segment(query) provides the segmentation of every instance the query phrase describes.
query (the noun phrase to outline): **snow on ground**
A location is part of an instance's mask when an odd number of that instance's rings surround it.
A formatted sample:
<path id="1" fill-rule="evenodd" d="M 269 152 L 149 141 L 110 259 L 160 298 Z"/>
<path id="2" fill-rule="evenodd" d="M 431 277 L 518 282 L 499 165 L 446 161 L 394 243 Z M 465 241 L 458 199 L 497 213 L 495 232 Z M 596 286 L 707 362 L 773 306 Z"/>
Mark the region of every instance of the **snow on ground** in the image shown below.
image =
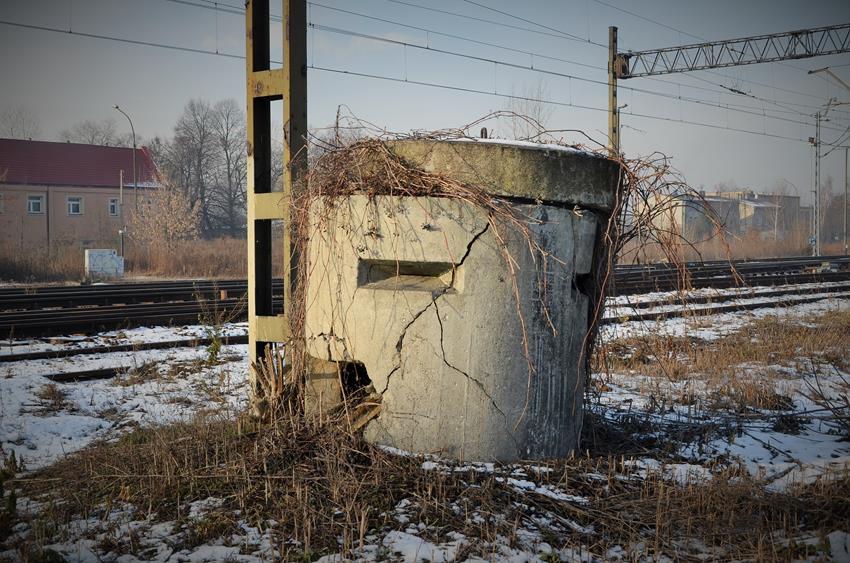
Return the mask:
<path id="1" fill-rule="evenodd" d="M 723 300 L 756 297 L 760 294 L 788 290 L 798 291 L 804 294 L 808 292 L 814 294 L 821 289 L 847 285 L 847 282 L 821 282 L 802 284 L 766 286 L 760 286 L 733 288 L 704 288 L 692 289 L 685 292 L 673 291 L 662 291 L 631 295 L 608 297 L 607 302 L 611 307 L 624 306 L 631 304 L 650 302 L 664 302 L 677 303 L 683 296 L 687 299 L 704 298 L 710 298 L 714 301 L 719 302 Z"/>
<path id="2" fill-rule="evenodd" d="M 177 547 L 183 544 L 188 526 L 202 521 L 210 509 L 221 503 L 221 499 L 209 498 L 189 504 L 189 515 L 184 523 L 156 521 L 152 518 L 137 519 L 135 507 L 129 504 L 117 502 L 101 514 L 74 520 L 67 527 L 68 538 L 64 542 L 45 545 L 45 550 L 56 554 L 66 561 L 100 563 L 104 561 L 118 561 L 125 563 L 144 561 L 177 562 L 218 562 L 223 561 L 249 563 L 271 561 L 277 559 L 268 529 L 262 530 L 250 525 L 243 518 L 238 521 L 239 532 L 227 537 L 190 548 Z M 132 542 L 135 547 L 133 554 L 121 554 L 104 549 L 104 545 L 121 545 L 122 542 Z M 30 531 L 20 523 L 13 532 L 25 538 Z M 26 514 L 35 514 L 40 507 L 36 506 L 30 508 L 23 502 L 22 511 Z M 0 553 L 0 561 L 4 556 L 14 560 L 16 554 L 12 550 Z"/>
<path id="3" fill-rule="evenodd" d="M 110 439 L 131 428 L 186 419 L 205 408 L 236 412 L 246 406 L 247 346 L 224 346 L 220 365 L 204 366 L 205 350 L 188 348 L 77 356 L 61 359 L 0 363 L 0 446 L 6 454 L 12 451 L 31 469 L 44 466 L 99 439 Z M 685 391 L 705 395 L 706 387 L 698 380 L 660 382 L 640 374 L 609 373 L 591 408 L 612 421 L 642 417 L 663 431 L 664 427 L 712 426 L 720 430 L 701 440 L 682 443 L 673 464 L 650 458 L 631 461 L 639 476 L 654 472 L 679 483 L 696 483 L 712 479 L 708 465 L 721 458 L 737 461 L 773 489 L 786 489 L 797 482 L 813 480 L 850 465 L 850 449 L 820 416 L 804 416 L 814 408 L 798 372 L 776 378 L 777 389 L 792 398 L 801 425 L 794 431 L 776 430 L 770 411 L 743 423 L 700 408 L 698 404 L 668 403 L 659 408 L 659 396 L 682 396 Z M 185 522 L 158 522 L 152 515 L 143 520 L 133 507 L 115 503 L 100 514 L 78 519 L 68 526 L 68 539 L 49 547 L 67 559 L 83 561 L 268 561 L 280 557 L 280 538 L 273 538 L 274 520 L 249 524 L 241 514 L 235 514 L 240 530 L 230 537 L 212 540 L 191 548 L 183 547 L 187 523 L 198 520 L 221 504 L 221 499 L 211 498 L 191 503 Z M 386 517 L 389 527 L 367 531 L 352 560 L 451 561 L 461 554 L 470 539 L 450 529 L 436 532 L 418 519 L 417 498 L 405 498 Z M 647 335 L 687 336 L 707 340 L 718 339 L 770 315 L 792 319 L 850 309 L 848 295 L 828 294 L 819 302 L 714 315 L 644 322 L 634 321 L 601 327 L 601 338 L 606 340 Z M 540 529 L 556 525 L 581 536 L 593 531 L 572 521 L 527 521 L 519 522 L 513 538 L 499 538 L 487 547 L 491 556 L 481 560 L 528 561 L 580 561 L 599 560 L 585 552 L 550 545 Z M 540 481 L 539 475 L 549 468 L 522 464 L 507 466 L 473 463 L 458 464 L 426 455 L 421 468 L 426 471 L 472 471 L 489 473 L 520 495 L 540 496 L 581 508 L 588 500 Z M 2 354 L 108 344 L 206 336 L 204 326 L 175 328 L 133 329 L 80 339 L 2 343 Z M 137 368 L 137 372 L 113 379 L 54 384 L 44 376 L 52 373 L 117 366 Z M 828 547 L 836 560 L 850 556 L 850 536 L 844 531 L 825 530 Z M 615 547 L 604 554 L 604 560 L 630 560 L 642 557 L 643 545 Z M 137 546 L 132 555 L 104 552 L 104 544 L 131 541 Z M 20 512 L 34 514 L 41 507 L 22 498 Z M 474 513 L 468 516 L 482 525 L 499 515 Z M 226 334 L 245 334 L 245 324 L 228 325 Z M 843 374 L 824 374 L 823 383 L 829 387 Z M 22 537 L 33 532 L 22 523 L 12 531 Z M 157 377 L 140 376 L 150 365 L 159 368 Z M 338 553 L 320 558 L 325 563 L 345 560 Z M 737 295 L 725 290 L 714 294 L 727 300 Z M 723 558 L 705 547 L 705 559 Z M 781 373 L 788 366 L 760 366 Z M 754 300 L 752 293 L 736 297 Z M 62 393 L 51 394 L 51 384 Z M 823 539 L 811 537 L 813 546 Z"/>
<path id="4" fill-rule="evenodd" d="M 208 409 L 235 412 L 245 407 L 247 400 L 247 345 L 223 346 L 220 356 L 225 362 L 212 366 L 205 365 L 207 351 L 203 348 L 185 348 L 77 356 L 59 359 L 8 362 L 0 366 L 0 448 L 7 454 L 12 451 L 32 470 L 51 463 L 64 455 L 81 449 L 97 439 L 117 437 L 121 432 L 138 426 L 161 424 L 190 418 L 199 411 Z M 54 383 L 44 375 L 102 368 L 127 367 L 136 369 L 116 378 L 63 383 Z"/>
<path id="5" fill-rule="evenodd" d="M 621 323 L 604 325 L 600 328 L 600 338 L 606 341 L 652 334 L 670 336 L 688 336 L 705 340 L 716 339 L 737 331 L 756 320 L 772 316 L 794 318 L 812 315 L 820 315 L 831 312 L 850 310 L 850 299 L 845 295 L 825 294 L 823 300 L 811 303 L 791 304 L 781 307 L 767 307 L 753 310 L 700 316 L 696 318 L 681 317 L 652 321 L 626 321 Z"/>
<path id="6" fill-rule="evenodd" d="M 824 391 L 836 397 L 842 392 L 840 384 L 850 381 L 850 373 L 812 363 L 811 359 L 800 357 L 794 367 L 783 365 L 740 365 L 739 370 L 755 378 L 764 373 L 762 381 L 772 386 L 775 392 L 790 399 L 793 408 L 779 411 L 758 410 L 739 417 L 731 413 L 707 412 L 705 405 L 711 401 L 706 384 L 696 377 L 676 381 L 634 373 L 614 373 L 595 376 L 604 381 L 604 389 L 596 398 L 596 405 L 603 416 L 613 420 L 637 417 L 650 425 L 684 428 L 715 426 L 723 436 L 695 443 L 683 443 L 679 454 L 692 463 L 672 471 L 673 478 L 685 471 L 693 477 L 701 474 L 702 464 L 715 459 L 727 458 L 741 462 L 753 475 L 759 476 L 774 490 L 786 489 L 796 484 L 810 482 L 819 477 L 842 473 L 850 467 L 850 445 L 829 421 L 829 415 L 810 398 L 812 385 L 820 385 Z M 651 335 L 695 338 L 708 341 L 718 339 L 737 331 L 756 320 L 774 316 L 791 322 L 805 317 L 850 310 L 850 298 L 841 294 L 831 294 L 818 302 L 688 318 L 684 317 L 647 322 L 635 321 L 601 327 L 601 337 L 607 341 Z M 643 460 L 647 467 L 657 466 L 656 460 Z M 781 428 L 784 421 L 790 422 L 790 428 Z"/>

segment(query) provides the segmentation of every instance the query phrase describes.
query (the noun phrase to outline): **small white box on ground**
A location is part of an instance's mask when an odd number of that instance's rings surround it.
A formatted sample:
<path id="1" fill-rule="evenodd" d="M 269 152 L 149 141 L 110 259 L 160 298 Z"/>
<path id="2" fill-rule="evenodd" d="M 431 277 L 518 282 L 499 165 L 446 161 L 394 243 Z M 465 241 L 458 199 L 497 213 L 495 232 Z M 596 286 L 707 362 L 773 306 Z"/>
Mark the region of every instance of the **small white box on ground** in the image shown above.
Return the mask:
<path id="1" fill-rule="evenodd" d="M 124 258 L 118 255 L 115 249 L 85 249 L 85 274 L 87 278 L 110 278 L 123 277 L 124 271 Z"/>

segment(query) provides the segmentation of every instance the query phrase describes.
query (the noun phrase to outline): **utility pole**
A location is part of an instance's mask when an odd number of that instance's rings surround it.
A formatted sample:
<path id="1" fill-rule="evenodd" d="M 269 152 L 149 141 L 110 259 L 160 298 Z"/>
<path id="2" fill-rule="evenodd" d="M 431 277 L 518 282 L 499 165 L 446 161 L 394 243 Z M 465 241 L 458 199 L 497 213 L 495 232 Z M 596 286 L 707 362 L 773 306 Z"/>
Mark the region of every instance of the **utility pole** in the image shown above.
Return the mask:
<path id="1" fill-rule="evenodd" d="M 609 89 L 608 127 L 609 147 L 612 153 L 619 154 L 620 145 L 619 109 L 617 105 L 617 80 L 762 63 L 807 58 L 825 55 L 850 52 L 850 23 L 844 24 L 711 42 L 633 52 L 617 53 L 617 27 L 609 27 L 608 81 Z M 817 162 L 820 152 L 820 113 L 817 117 L 815 146 Z M 815 247 L 819 254 L 820 248 L 819 216 L 815 210 L 814 225 L 817 229 Z M 815 182 L 819 197 L 819 169 Z M 817 196 L 814 208 L 820 205 Z M 846 88 L 850 86 L 838 79 Z"/>
<path id="2" fill-rule="evenodd" d="M 608 90 L 609 94 L 608 131 L 609 143 L 609 149 L 614 156 L 618 156 L 620 152 L 620 119 L 617 95 L 618 62 L 617 51 L 618 48 L 617 43 L 618 28 L 610 25 L 609 30 Z"/>
<path id="3" fill-rule="evenodd" d="M 845 187 L 843 227 L 844 235 L 844 251 L 845 255 L 848 255 L 848 150 L 850 147 L 845 146 Z M 830 70 L 829 66 L 828 67 L 808 71 L 808 74 L 813 74 L 823 72 L 827 73 L 832 78 L 840 84 L 847 90 L 850 91 L 850 85 Z"/>
<path id="4" fill-rule="evenodd" d="M 133 186 L 134 204 L 137 212 L 138 210 L 137 174 L 136 161 L 136 155 L 137 149 L 135 132 L 132 120 L 129 115 L 125 112 L 116 104 L 114 108 L 125 116 L 130 124 L 133 142 L 132 164 L 133 170 Z"/>
<path id="5" fill-rule="evenodd" d="M 816 129 L 814 141 L 814 193 L 813 218 L 814 243 L 813 250 L 814 256 L 820 256 L 821 252 L 820 228 L 821 218 L 820 205 L 821 207 L 820 194 L 820 133 L 821 113 L 817 111 L 816 116 Z"/>
<path id="6" fill-rule="evenodd" d="M 123 183 L 124 171 L 120 169 L 119 188 L 119 205 L 118 203 L 119 211 L 119 234 L 120 256 L 124 257 L 124 236 L 125 232 L 123 206 Z"/>

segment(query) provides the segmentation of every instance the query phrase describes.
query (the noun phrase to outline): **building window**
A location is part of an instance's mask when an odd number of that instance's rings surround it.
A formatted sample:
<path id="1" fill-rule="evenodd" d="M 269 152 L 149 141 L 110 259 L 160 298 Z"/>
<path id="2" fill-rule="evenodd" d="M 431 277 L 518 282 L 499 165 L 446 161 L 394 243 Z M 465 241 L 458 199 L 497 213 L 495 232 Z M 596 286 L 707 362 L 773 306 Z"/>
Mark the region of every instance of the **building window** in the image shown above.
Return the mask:
<path id="1" fill-rule="evenodd" d="M 68 196 L 66 202 L 67 200 L 67 211 L 68 215 L 83 215 L 83 198 L 78 196 Z"/>
<path id="2" fill-rule="evenodd" d="M 4 213 L 4 195 L 6 194 L 0 193 L 0 214 Z"/>
<path id="3" fill-rule="evenodd" d="M 118 216 L 119 212 L 119 202 L 118 198 L 110 198 L 108 204 L 108 214 L 111 216 Z"/>
<path id="4" fill-rule="evenodd" d="M 45 208 L 44 204 L 45 196 L 41 195 L 28 195 L 27 202 L 27 210 L 29 214 L 42 214 L 45 212 Z"/>

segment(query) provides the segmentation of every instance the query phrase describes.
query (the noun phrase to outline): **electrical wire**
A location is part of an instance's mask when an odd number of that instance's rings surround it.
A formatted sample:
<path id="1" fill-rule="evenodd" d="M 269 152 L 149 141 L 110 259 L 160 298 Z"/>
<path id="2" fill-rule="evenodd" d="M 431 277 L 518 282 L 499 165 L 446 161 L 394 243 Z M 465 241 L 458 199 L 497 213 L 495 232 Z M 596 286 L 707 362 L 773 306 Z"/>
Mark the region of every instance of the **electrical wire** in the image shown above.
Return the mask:
<path id="1" fill-rule="evenodd" d="M 516 69 L 525 70 L 558 77 L 576 80 L 607 87 L 607 81 L 592 79 L 518 64 L 491 58 L 471 55 L 433 47 L 424 46 L 399 40 L 386 38 L 319 24 L 310 23 L 309 26 L 317 30 L 362 38 L 399 46 L 414 48 L 435 53 L 443 54 Z M 639 88 L 623 86 L 618 86 L 620 89 L 711 107 L 802 125 L 812 125 L 808 122 L 767 114 L 763 111 L 752 111 L 745 109 L 733 107 L 704 100 Z M 826 126 L 825 128 L 840 131 L 840 129 Z"/>
<path id="2" fill-rule="evenodd" d="M 316 2 L 308 2 L 309 5 L 345 14 L 415 30 L 435 35 L 442 36 L 484 46 L 501 49 L 530 56 L 532 61 L 536 58 L 566 63 L 601 71 L 608 71 L 605 67 L 557 57 L 537 52 L 523 50 L 488 42 L 477 40 L 462 36 L 443 32 L 388 19 L 330 6 Z M 173 3 L 212 10 L 216 10 L 239 15 L 244 14 L 244 9 L 229 4 L 216 2 L 212 0 L 196 0 L 201 2 L 205 2 L 210 5 L 200 5 L 188 0 L 164 0 Z M 785 109 L 785 111 L 771 110 L 777 113 L 784 113 L 809 116 L 811 112 L 807 113 L 792 109 L 775 100 L 743 93 L 748 96 Z M 646 79 L 662 83 L 675 85 L 713 93 L 726 93 L 713 89 L 701 87 L 653 77 L 646 77 Z M 729 103 L 717 104 L 703 100 L 703 102 L 727 109 L 738 107 L 745 109 L 756 110 L 759 108 L 742 104 Z M 819 107 L 789 102 L 783 102 L 789 105 L 795 105 L 815 110 L 821 109 Z M 714 86 L 716 84 L 689 73 L 688 77 L 700 80 Z M 379 40 L 384 39 L 374 36 L 363 34 L 361 36 Z M 719 84 L 717 86 L 729 91 L 729 87 Z M 235 10 L 226 10 L 219 5 L 227 6 Z M 282 21 L 279 17 L 270 17 L 274 21 Z M 514 17 L 524 21 L 523 19 L 504 12 L 510 17 Z M 620 89 L 632 89 L 629 87 L 620 85 Z M 648 19 L 648 21 L 662 25 L 658 22 Z M 429 9 L 415 4 L 413 5 L 425 9 Z M 415 43 L 406 45 L 416 47 Z M 849 116 L 850 112 L 842 112 Z M 726 77 L 723 73 L 717 75 Z M 407 5 L 411 3 L 400 2 Z M 574 78 L 582 80 L 579 76 Z M 476 4 L 470 0 L 464 0 Z M 492 10 L 502 13 L 500 10 Z M 757 112 L 753 114 L 762 115 Z M 693 37 L 700 37 L 689 34 Z"/>
<path id="3" fill-rule="evenodd" d="M 449 15 L 460 18 L 517 30 L 553 37 L 597 45 L 597 46 L 606 47 L 600 43 L 596 43 L 584 38 L 569 35 L 562 32 L 554 33 L 514 25 L 478 17 L 472 16 L 435 8 L 401 0 L 384 0 L 391 3 L 402 5 L 441 14 Z"/>
<path id="4" fill-rule="evenodd" d="M 555 28 L 503 11 L 472 0 L 462 0 L 465 2 L 496 13 L 527 23 L 564 35 L 571 38 L 589 43 L 600 47 L 607 48 L 606 45 L 592 41 L 590 38 L 583 38 Z"/>
<path id="5" fill-rule="evenodd" d="M 513 99 L 601 112 L 607 112 L 607 108 L 602 108 L 571 103 L 496 92 L 422 81 L 399 78 L 312 65 L 308 65 L 309 69 L 326 72 L 340 74 L 349 76 L 430 87 L 441 89 Z M 738 132 L 780 139 L 808 143 L 806 139 L 763 132 L 700 122 L 632 112 L 621 112 L 621 114 L 637 117 L 691 125 Z"/>
<path id="6" fill-rule="evenodd" d="M 89 38 L 108 40 L 135 45 L 161 48 L 191 53 L 220 56 L 225 58 L 240 59 L 245 60 L 244 55 L 233 54 L 202 49 L 172 45 L 164 44 L 155 42 L 136 40 L 99 34 L 90 33 L 56 28 L 45 26 L 0 20 L 0 25 L 4 25 L 26 29 L 44 31 Z M 279 65 L 281 61 L 272 61 Z"/>
<path id="7" fill-rule="evenodd" d="M 154 47 L 196 54 L 202 54 L 234 59 L 244 60 L 245 56 L 236 54 L 167 44 L 149 41 L 144 41 L 93 33 L 73 31 L 45 26 L 0 20 L 0 24 L 25 29 L 43 31 L 118 42 L 132 45 Z M 527 97 L 453 86 L 422 81 L 408 80 L 378 75 L 310 65 L 309 68 L 320 71 L 424 86 L 512 99 L 517 99 L 587 110 L 608 112 L 605 108 L 600 108 L 564 102 Z M 637 117 L 739 132 L 786 140 L 806 142 L 808 140 L 764 132 L 661 116 L 638 113 L 632 111 L 624 112 L 620 114 Z M 281 61 L 270 61 L 275 64 L 281 64 Z"/>

